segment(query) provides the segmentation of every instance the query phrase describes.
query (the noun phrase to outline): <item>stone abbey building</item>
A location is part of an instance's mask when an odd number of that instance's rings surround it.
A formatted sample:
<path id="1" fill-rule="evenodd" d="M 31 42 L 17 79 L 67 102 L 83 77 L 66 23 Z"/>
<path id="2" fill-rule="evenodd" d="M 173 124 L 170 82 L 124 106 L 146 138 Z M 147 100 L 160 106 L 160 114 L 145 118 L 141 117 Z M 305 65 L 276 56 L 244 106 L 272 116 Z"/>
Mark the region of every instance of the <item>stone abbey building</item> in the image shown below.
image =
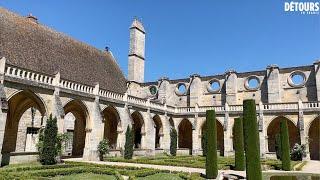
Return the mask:
<path id="1" fill-rule="evenodd" d="M 97 145 L 104 137 L 109 140 L 113 155 L 119 155 L 124 148 L 126 127 L 132 126 L 135 133 L 135 155 L 151 155 L 168 151 L 170 144 L 170 129 L 175 128 L 178 132 L 178 154 L 201 154 L 201 139 L 205 123 L 205 111 L 213 108 L 217 113 L 218 149 L 221 155 L 228 156 L 233 154 L 233 130 L 234 119 L 242 115 L 242 103 L 244 99 L 255 99 L 259 129 L 261 156 L 275 158 L 275 137 L 279 130 L 279 119 L 288 119 L 291 148 L 295 143 L 306 144 L 307 158 L 319 160 L 319 140 L 320 80 L 319 61 L 304 66 L 285 68 L 271 65 L 259 71 L 245 72 L 228 71 L 224 74 L 202 76 L 195 74 L 183 79 L 174 79 L 162 78 L 154 82 L 144 82 L 145 42 L 145 30 L 140 21 L 134 20 L 130 28 L 130 43 L 128 59 L 129 66 L 128 79 L 124 76 L 111 52 L 107 50 L 99 50 L 40 24 L 34 16 L 22 17 L 0 7 L 0 143 L 2 164 L 29 161 L 36 157 L 36 146 L 39 128 L 45 125 L 47 117 L 52 113 L 58 120 L 59 133 L 68 133 L 72 139 L 66 143 L 65 155 L 92 160 L 97 159 Z"/>

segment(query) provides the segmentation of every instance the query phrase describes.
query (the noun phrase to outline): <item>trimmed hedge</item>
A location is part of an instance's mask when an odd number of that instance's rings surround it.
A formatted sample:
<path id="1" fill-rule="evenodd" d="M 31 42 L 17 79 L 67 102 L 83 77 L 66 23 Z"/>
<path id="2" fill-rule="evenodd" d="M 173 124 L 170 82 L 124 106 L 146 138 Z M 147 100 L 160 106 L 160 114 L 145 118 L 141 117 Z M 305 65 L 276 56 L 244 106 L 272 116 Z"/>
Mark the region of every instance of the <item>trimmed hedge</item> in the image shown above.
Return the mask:
<path id="1" fill-rule="evenodd" d="M 290 171 L 291 168 L 290 163 L 290 151 L 289 138 L 287 122 L 285 119 L 281 119 L 280 123 L 280 127 L 281 145 L 281 154 L 282 166 L 282 170 L 289 171 Z"/>
<path id="2" fill-rule="evenodd" d="M 176 132 L 175 128 L 172 128 L 170 132 L 170 153 L 172 156 L 176 156 L 177 152 L 177 130 Z"/>
<path id="3" fill-rule="evenodd" d="M 243 131 L 243 122 L 242 118 L 235 118 L 235 120 L 233 130 L 234 143 L 235 155 L 235 170 L 244 171 L 245 169 L 245 161 L 244 148 Z"/>
<path id="4" fill-rule="evenodd" d="M 125 143 L 124 158 L 127 159 L 132 159 L 133 155 L 133 154 L 134 148 L 133 150 L 134 144 L 134 137 L 133 132 L 130 127 L 129 125 L 128 125 L 126 133 L 126 139 Z"/>
<path id="5" fill-rule="evenodd" d="M 246 171 L 246 175 L 247 179 L 252 180 L 261 180 L 262 178 L 261 166 L 260 157 L 259 136 L 258 132 L 258 128 L 256 112 L 256 106 L 255 101 L 250 99 L 251 100 L 244 100 L 243 103 L 243 121 L 244 139 L 245 143 Z"/>
<path id="6" fill-rule="evenodd" d="M 217 161 L 218 161 L 217 156 L 217 137 L 216 120 L 215 111 L 213 110 L 209 110 L 207 111 L 206 112 L 206 131 L 207 143 L 206 148 L 207 146 L 206 157 L 206 176 L 208 179 L 212 179 L 216 178 L 218 174 Z"/>

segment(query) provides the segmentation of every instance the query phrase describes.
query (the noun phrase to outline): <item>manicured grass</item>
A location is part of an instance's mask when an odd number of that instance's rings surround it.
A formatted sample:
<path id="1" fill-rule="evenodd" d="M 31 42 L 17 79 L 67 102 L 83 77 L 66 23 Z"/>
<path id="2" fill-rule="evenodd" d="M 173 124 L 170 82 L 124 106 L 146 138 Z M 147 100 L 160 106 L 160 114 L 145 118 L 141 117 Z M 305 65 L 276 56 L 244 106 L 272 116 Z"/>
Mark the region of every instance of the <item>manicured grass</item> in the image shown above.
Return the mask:
<path id="1" fill-rule="evenodd" d="M 149 176 L 145 177 L 137 178 L 137 180 L 160 180 L 158 179 L 165 180 L 183 180 L 179 175 L 175 174 L 159 173 L 157 174 L 156 174 Z"/>
<path id="2" fill-rule="evenodd" d="M 155 155 L 157 156 L 149 157 L 133 157 L 135 158 L 129 160 L 125 159 L 122 157 L 110 157 L 106 158 L 106 161 L 119 162 L 139 163 L 144 164 L 154 164 L 159 165 L 178 166 L 188 167 L 201 168 L 205 168 L 205 157 L 201 156 L 179 156 L 159 155 Z M 218 169 L 222 170 L 225 169 L 232 169 L 234 166 L 234 157 L 223 157 L 219 156 L 218 159 Z M 262 168 L 263 170 L 274 169 L 281 169 L 281 161 L 272 159 L 266 159 L 268 160 L 261 159 Z M 291 166 L 293 169 L 293 166 L 301 162 L 299 161 L 292 161 Z"/>
<path id="3" fill-rule="evenodd" d="M 113 176 L 109 175 L 104 175 L 89 173 L 83 173 L 79 174 L 75 174 L 64 176 L 57 176 L 51 179 L 56 180 L 89 180 L 87 179 L 94 180 L 115 180 L 117 179 Z"/>

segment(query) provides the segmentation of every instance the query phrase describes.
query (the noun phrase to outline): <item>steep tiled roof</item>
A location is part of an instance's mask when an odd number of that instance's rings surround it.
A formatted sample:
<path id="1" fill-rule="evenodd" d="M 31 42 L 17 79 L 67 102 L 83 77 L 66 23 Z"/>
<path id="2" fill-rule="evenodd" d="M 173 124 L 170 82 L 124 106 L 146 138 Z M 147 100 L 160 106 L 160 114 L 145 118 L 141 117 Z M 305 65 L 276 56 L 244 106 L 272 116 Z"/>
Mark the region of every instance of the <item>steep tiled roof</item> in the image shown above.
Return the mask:
<path id="1" fill-rule="evenodd" d="M 37 72 L 53 75 L 60 71 L 61 78 L 80 83 L 93 86 L 98 82 L 101 88 L 112 91 L 122 93 L 126 91 L 126 80 L 118 65 L 110 52 L 102 51 L 81 42 L 75 40 L 61 33 L 55 31 L 30 19 L 20 16 L 0 7 L 0 56 L 5 56 L 8 64 L 31 70 Z"/>

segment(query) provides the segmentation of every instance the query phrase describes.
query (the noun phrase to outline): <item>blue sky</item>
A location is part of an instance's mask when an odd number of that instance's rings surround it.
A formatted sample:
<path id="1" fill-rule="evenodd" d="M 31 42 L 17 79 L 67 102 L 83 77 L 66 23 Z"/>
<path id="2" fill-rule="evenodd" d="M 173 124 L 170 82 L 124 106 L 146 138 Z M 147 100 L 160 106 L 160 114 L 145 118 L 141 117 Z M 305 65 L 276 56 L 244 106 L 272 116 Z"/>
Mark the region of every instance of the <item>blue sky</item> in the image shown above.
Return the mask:
<path id="1" fill-rule="evenodd" d="M 1 6 L 23 15 L 30 13 L 38 17 L 40 23 L 44 24 L 79 40 L 83 41 L 100 49 L 109 46 L 124 73 L 127 74 L 127 59 L 129 43 L 129 27 L 134 16 L 141 18 L 147 32 L 146 47 L 146 69 L 145 77 L 146 81 L 154 81 L 165 75 L 171 79 L 190 77 L 191 74 L 196 73 L 204 76 L 223 73 L 228 69 L 234 69 L 239 72 L 265 69 L 268 64 L 277 64 L 282 67 L 312 64 L 314 60 L 320 59 L 320 15 L 303 15 L 293 12 L 284 12 L 284 0 L 254 1 L 233 1 L 217 0 L 213 1 L 207 0 L 178 0 L 174 1 L 166 0 L 97 0 L 93 1 L 83 0 L 56 0 L 52 1 L 34 0 L 23 1 L 19 0 L 0 0 Z"/>

